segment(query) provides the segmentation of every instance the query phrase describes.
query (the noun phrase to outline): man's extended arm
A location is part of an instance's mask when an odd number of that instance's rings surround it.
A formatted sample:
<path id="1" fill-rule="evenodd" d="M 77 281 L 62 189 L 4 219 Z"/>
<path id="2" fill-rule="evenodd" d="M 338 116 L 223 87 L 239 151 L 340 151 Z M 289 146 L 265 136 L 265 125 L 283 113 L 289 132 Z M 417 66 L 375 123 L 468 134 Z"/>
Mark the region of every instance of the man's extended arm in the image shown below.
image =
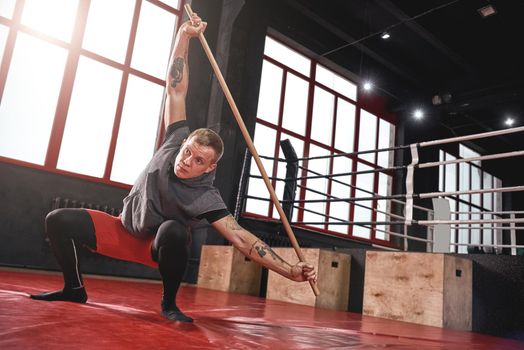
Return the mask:
<path id="1" fill-rule="evenodd" d="M 316 280 L 316 273 L 314 267 L 308 263 L 300 262 L 294 265 L 289 264 L 274 252 L 268 245 L 248 231 L 242 228 L 231 215 L 229 215 L 219 220 L 213 222 L 212 226 L 227 239 L 241 252 L 246 256 L 265 267 L 282 275 L 283 276 L 296 281 Z"/>
<path id="2" fill-rule="evenodd" d="M 189 42 L 191 38 L 197 36 L 204 31 L 207 24 L 200 19 L 195 13 L 190 21 L 183 23 L 177 33 L 175 40 L 174 48 L 171 54 L 166 80 L 167 97 L 165 109 L 164 121 L 166 129 L 171 124 L 186 119 L 186 97 L 188 89 L 188 77 L 189 73 L 188 66 L 188 52 Z"/>

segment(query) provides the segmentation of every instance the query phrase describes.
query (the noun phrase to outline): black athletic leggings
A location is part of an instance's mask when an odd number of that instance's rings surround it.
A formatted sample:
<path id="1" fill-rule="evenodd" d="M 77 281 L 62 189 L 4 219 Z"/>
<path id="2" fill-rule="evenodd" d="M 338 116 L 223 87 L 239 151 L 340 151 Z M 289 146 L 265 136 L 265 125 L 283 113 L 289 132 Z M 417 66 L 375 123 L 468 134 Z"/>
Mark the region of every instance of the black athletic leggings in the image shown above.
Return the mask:
<path id="1" fill-rule="evenodd" d="M 50 241 L 52 250 L 63 272 L 65 288 L 77 288 L 83 286 L 83 282 L 77 252 L 78 247 L 85 247 L 96 252 L 96 238 L 94 225 L 88 212 L 83 209 L 64 208 L 54 210 L 46 216 L 46 233 Z M 173 220 L 168 220 L 161 224 L 157 231 L 156 236 L 153 242 L 151 254 L 154 261 L 158 262 L 163 284 L 163 302 L 167 305 L 175 305 L 175 298 L 187 265 L 189 254 L 190 233 L 187 227 Z"/>

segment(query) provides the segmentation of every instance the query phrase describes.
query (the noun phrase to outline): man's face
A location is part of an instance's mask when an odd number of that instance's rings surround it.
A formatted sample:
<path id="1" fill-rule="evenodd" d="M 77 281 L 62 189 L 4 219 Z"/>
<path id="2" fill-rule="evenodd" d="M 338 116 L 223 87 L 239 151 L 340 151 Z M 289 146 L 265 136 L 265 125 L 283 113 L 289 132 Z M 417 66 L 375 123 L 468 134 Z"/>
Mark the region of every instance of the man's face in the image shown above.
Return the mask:
<path id="1" fill-rule="evenodd" d="M 174 171 L 177 177 L 183 179 L 188 179 L 197 177 L 205 173 L 209 173 L 215 169 L 217 165 L 214 161 L 215 157 L 215 151 L 210 147 L 201 145 L 194 141 L 194 136 L 189 139 L 184 141 L 175 161 Z"/>

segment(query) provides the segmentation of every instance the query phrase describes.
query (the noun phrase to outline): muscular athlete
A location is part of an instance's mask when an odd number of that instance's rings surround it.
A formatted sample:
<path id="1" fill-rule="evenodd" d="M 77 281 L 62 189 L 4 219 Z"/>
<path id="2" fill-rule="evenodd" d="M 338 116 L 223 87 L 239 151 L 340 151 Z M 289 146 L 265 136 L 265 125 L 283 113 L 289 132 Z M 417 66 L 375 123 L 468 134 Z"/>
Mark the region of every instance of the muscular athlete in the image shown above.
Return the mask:
<path id="1" fill-rule="evenodd" d="M 188 87 L 188 47 L 190 39 L 204 32 L 206 25 L 195 13 L 190 20 L 182 24 L 177 34 L 166 81 L 167 99 L 165 107 L 164 122 L 166 130 L 163 143 L 139 177 L 124 202 L 122 215 L 117 218 L 102 212 L 85 209 L 56 209 L 46 216 L 46 233 L 49 238 L 52 250 L 62 270 L 65 287 L 61 290 L 32 295 L 33 299 L 49 301 L 68 301 L 85 303 L 88 298 L 83 282 L 76 249 L 83 247 L 104 255 L 145 264 L 159 269 L 163 284 L 161 311 L 166 318 L 177 321 L 192 322 L 191 318 L 185 315 L 176 305 L 176 296 L 188 262 L 190 237 L 190 225 L 194 220 L 205 219 L 238 250 L 257 263 L 295 281 L 316 281 L 316 271 L 311 264 L 300 262 L 294 265 L 288 263 L 279 256 L 265 243 L 239 225 L 229 212 L 218 191 L 213 185 L 216 166 L 223 153 L 223 143 L 219 135 L 210 129 L 198 129 L 190 133 L 186 120 L 186 98 Z"/>

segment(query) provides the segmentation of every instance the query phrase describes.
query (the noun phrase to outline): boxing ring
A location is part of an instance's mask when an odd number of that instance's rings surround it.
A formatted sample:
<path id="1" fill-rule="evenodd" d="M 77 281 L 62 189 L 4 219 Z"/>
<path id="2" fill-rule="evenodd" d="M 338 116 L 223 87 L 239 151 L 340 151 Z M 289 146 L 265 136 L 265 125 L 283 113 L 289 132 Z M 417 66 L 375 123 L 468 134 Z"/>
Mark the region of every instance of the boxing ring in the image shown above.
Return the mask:
<path id="1" fill-rule="evenodd" d="M 424 142 L 403 146 L 311 157 L 297 158 L 293 149 L 289 150 L 290 145 L 283 143 L 281 146 L 286 158 L 277 158 L 266 156 L 259 156 L 265 160 L 284 163 L 289 168 L 285 175 L 270 177 L 275 187 L 279 189 L 279 182 L 284 184 L 281 196 L 281 202 L 292 225 L 313 230 L 321 226 L 326 233 L 328 227 L 337 225 L 346 226 L 358 226 L 372 231 L 381 233 L 385 242 L 390 235 L 401 241 L 396 248 L 386 244 L 382 248 L 409 251 L 411 240 L 426 243 L 428 252 L 454 252 L 460 246 L 479 248 L 487 252 L 501 253 L 501 249 L 508 248 L 511 255 L 516 255 L 518 249 L 524 246 L 517 244 L 517 231 L 524 229 L 518 225 L 524 222 L 523 211 L 516 210 L 468 211 L 451 210 L 448 199 L 473 195 L 498 194 L 524 191 L 524 186 L 514 186 L 419 193 L 414 191 L 417 174 L 421 169 L 442 168 L 449 165 L 472 164 L 479 162 L 524 156 L 524 151 L 515 151 L 440 161 L 420 162 L 419 153 L 421 149 L 524 132 L 524 126 L 496 131 Z M 354 160 L 365 154 L 385 152 L 390 153 L 409 150 L 411 161 L 408 165 L 392 166 L 358 171 L 349 171 L 340 173 L 322 174 L 303 165 L 313 160 L 343 157 Z M 353 176 L 376 173 L 391 174 L 400 174 L 406 192 L 384 195 L 338 180 L 343 177 L 347 179 Z M 326 207 L 332 203 L 340 202 L 367 209 L 386 219 L 379 221 L 368 221 L 350 220 L 346 217 L 338 217 L 307 208 L 308 204 L 322 204 Z M 267 197 L 250 193 L 249 188 L 249 181 L 262 178 L 250 164 L 248 155 L 246 156 L 235 216 L 239 217 L 249 200 L 270 202 Z M 326 178 L 329 188 L 333 182 L 345 186 L 364 195 L 351 197 L 340 197 L 310 188 L 303 183 Z M 493 243 L 471 242 L 458 242 L 451 237 L 453 232 L 472 229 L 493 231 Z M 293 215 L 293 210 L 311 213 L 322 219 L 317 221 L 297 220 L 297 215 Z M 394 212 L 385 210 L 377 206 L 367 206 L 361 203 L 370 203 L 383 201 L 387 210 L 394 205 L 402 208 Z M 425 228 L 426 237 L 410 235 L 409 230 L 414 227 Z M 304 192 L 309 192 L 325 198 L 305 199 Z M 416 201 L 431 200 L 433 207 L 426 207 Z M 502 243 L 502 234 L 509 231 L 508 243 Z M 452 219 L 455 217 L 469 217 L 470 219 Z M 303 175 L 297 175 L 300 170 Z"/>
<path id="2" fill-rule="evenodd" d="M 369 316 L 363 314 L 325 309 L 271 300 L 265 298 L 206 289 L 191 285 L 182 285 L 179 295 L 179 306 L 196 320 L 192 325 L 168 321 L 160 315 L 158 301 L 162 288 L 160 282 L 85 275 L 84 279 L 89 295 L 87 304 L 60 302 L 44 303 L 28 299 L 29 294 L 43 290 L 54 290 L 63 283 L 59 273 L 2 268 L 0 272 L 0 349 L 38 348 L 127 349 L 217 349 L 317 349 L 374 348 L 407 349 L 435 348 L 442 349 L 523 349 L 523 342 L 472 332 L 460 331 Z M 478 219 L 452 220 L 452 216 L 473 215 L 469 212 L 451 210 L 447 197 L 476 193 L 501 193 L 523 191 L 524 185 L 473 190 L 414 193 L 417 173 L 420 169 L 523 155 L 521 151 L 436 162 L 419 163 L 418 151 L 422 148 L 438 146 L 443 144 L 524 131 L 524 127 L 499 131 L 385 149 L 365 151 L 365 153 L 411 151 L 412 159 L 409 165 L 377 169 L 359 170 L 327 175 L 303 166 L 300 161 L 312 162 L 313 158 L 277 159 L 261 157 L 269 160 L 292 164 L 291 171 L 303 170 L 301 176 L 270 177 L 274 183 L 281 182 L 289 186 L 282 193 L 282 206 L 294 227 L 323 228 L 358 226 L 367 230 L 373 230 L 387 240 L 391 237 L 397 239 L 399 246 L 383 244 L 385 249 L 409 252 L 411 241 L 425 244 L 428 252 L 448 252 L 459 246 L 473 246 L 499 253 L 506 247 L 513 255 L 524 246 L 516 244 L 516 233 L 523 228 L 522 211 L 494 210 L 482 213 Z M 403 173 L 401 180 L 405 185 L 405 193 L 379 194 L 340 180 L 357 175 L 376 172 Z M 383 221 L 354 221 L 315 210 L 307 205 L 318 203 L 326 205 L 339 202 L 368 210 Z M 509 232 L 510 244 L 494 239 L 492 244 L 450 240 L 453 230 L 470 229 L 474 225 L 492 231 L 495 237 Z M 325 198 L 307 199 L 295 192 L 306 191 L 307 181 L 322 178 L 346 187 L 361 195 L 346 197 L 313 189 L 312 193 Z M 257 173 L 249 174 L 249 165 L 246 161 L 235 215 L 239 217 L 246 200 L 255 199 L 260 202 L 271 202 L 268 197 L 249 195 L 247 180 L 261 178 Z M 298 220 L 292 209 L 310 212 L 323 220 Z M 425 237 L 415 236 L 409 231 L 415 227 L 424 229 Z M 336 157 L 357 157 L 364 152 L 336 154 Z M 417 203 L 423 199 L 432 201 L 433 207 L 429 208 Z M 368 207 L 367 204 L 381 201 L 382 205 Z"/>

